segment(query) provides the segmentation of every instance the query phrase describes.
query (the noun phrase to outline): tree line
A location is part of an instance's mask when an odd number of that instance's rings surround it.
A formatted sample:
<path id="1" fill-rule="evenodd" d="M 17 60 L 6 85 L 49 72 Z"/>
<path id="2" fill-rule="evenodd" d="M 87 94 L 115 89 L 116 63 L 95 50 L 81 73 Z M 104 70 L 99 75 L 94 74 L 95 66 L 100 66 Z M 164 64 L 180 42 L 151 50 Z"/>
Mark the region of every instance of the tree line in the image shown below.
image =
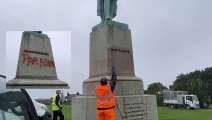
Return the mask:
<path id="1" fill-rule="evenodd" d="M 200 107 L 202 108 L 207 107 L 211 104 L 212 104 L 212 67 L 208 67 L 203 70 L 196 70 L 192 72 L 184 74 L 179 74 L 176 78 L 172 85 L 169 86 L 169 89 L 176 91 L 188 91 L 189 94 L 192 94 L 197 95 L 198 98 L 200 103 Z M 145 92 L 147 94 L 155 94 L 157 98 L 157 102 L 158 106 L 162 106 L 163 104 L 162 92 L 164 89 L 168 89 L 167 87 L 162 84 L 163 83 L 157 82 L 159 83 L 154 83 L 150 84 Z"/>

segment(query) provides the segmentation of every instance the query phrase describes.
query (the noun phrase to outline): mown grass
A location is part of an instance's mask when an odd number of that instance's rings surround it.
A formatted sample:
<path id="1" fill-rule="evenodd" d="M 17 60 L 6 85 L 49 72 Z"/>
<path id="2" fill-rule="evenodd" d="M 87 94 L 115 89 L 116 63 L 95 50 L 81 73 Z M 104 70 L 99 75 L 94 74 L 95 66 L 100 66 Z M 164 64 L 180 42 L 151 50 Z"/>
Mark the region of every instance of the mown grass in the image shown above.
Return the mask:
<path id="1" fill-rule="evenodd" d="M 187 110 L 183 108 L 179 109 L 172 109 L 165 107 L 158 107 L 158 116 L 159 120 L 212 120 L 212 110 L 203 109 L 191 110 Z M 62 111 L 65 117 L 65 120 L 73 120 L 71 119 L 72 113 L 71 105 L 62 105 L 63 108 Z M 47 106 L 51 112 L 52 113 L 51 109 L 51 105 L 47 105 Z"/>
<path id="2" fill-rule="evenodd" d="M 172 109 L 164 107 L 159 107 L 158 110 L 158 116 L 159 120 L 212 120 L 212 110 L 199 109 L 195 110 L 187 110 L 182 108 L 180 109 Z"/>

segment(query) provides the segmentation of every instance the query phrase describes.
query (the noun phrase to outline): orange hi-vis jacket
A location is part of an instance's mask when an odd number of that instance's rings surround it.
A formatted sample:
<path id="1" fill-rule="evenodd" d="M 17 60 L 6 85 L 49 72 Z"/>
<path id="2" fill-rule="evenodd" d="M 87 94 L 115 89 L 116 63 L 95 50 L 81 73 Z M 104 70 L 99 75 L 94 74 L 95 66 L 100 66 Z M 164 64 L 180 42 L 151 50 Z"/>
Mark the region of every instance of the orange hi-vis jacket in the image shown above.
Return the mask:
<path id="1" fill-rule="evenodd" d="M 111 108 L 116 106 L 115 96 L 114 95 L 112 91 L 111 92 L 111 88 L 110 84 L 108 84 L 104 86 L 100 85 L 99 84 L 96 88 L 96 98 L 97 96 L 96 103 L 97 109 L 101 108 L 105 109 L 103 108 Z"/>

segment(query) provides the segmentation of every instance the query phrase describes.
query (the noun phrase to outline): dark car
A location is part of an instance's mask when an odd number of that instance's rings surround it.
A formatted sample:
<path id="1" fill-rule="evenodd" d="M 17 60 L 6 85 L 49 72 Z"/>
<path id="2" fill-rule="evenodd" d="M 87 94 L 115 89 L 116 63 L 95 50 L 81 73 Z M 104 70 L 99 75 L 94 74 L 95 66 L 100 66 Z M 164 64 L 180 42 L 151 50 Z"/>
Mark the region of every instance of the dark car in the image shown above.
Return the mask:
<path id="1" fill-rule="evenodd" d="M 32 100 L 29 95 L 25 89 L 6 89 L 6 77 L 2 75 L 0 75 L 0 120 L 53 120 L 51 119 L 51 115 L 47 110 L 43 116 L 38 116 L 34 105 Z"/>

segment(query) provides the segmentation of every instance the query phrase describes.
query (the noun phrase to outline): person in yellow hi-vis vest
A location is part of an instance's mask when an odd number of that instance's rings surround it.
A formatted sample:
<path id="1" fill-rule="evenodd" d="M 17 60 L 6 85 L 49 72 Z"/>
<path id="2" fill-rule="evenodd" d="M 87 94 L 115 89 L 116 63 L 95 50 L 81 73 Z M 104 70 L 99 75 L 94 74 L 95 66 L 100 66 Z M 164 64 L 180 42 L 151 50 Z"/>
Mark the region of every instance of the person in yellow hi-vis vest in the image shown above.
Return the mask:
<path id="1" fill-rule="evenodd" d="M 56 90 L 56 93 L 53 98 L 52 103 L 53 118 L 53 120 L 57 120 L 58 115 L 60 118 L 60 120 L 64 120 L 64 116 L 62 112 L 62 107 L 60 105 L 60 98 L 61 90 Z"/>
<path id="2" fill-rule="evenodd" d="M 114 66 L 112 69 L 112 73 L 111 80 L 110 84 L 107 83 L 107 79 L 105 77 L 101 78 L 100 83 L 100 84 L 96 86 L 96 100 L 97 114 L 98 120 L 115 120 L 115 113 L 114 108 L 116 105 L 115 96 L 113 92 L 115 88 L 117 79 L 117 75 L 116 74 Z"/>

